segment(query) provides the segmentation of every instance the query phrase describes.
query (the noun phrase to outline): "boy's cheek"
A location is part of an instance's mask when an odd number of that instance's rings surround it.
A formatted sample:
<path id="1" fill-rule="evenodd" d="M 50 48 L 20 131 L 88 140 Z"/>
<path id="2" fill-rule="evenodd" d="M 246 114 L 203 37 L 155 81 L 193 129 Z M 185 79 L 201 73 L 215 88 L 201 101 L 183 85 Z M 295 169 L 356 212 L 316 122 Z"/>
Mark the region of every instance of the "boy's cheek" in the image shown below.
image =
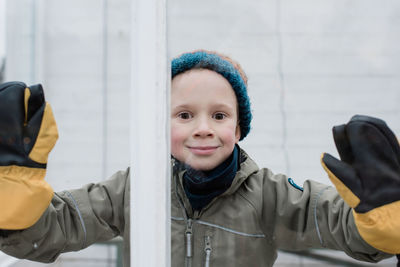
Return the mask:
<path id="1" fill-rule="evenodd" d="M 178 128 L 180 128 L 173 120 L 171 123 L 171 143 L 173 139 L 174 140 L 175 140 L 179 138 L 179 135 L 182 135 L 182 131 Z"/>
<path id="2" fill-rule="evenodd" d="M 174 129 L 172 126 L 171 128 L 171 154 L 175 157 L 177 157 L 180 151 L 182 146 L 183 146 L 184 136 L 182 133 L 184 131 L 179 131 L 179 129 Z"/>
<path id="3" fill-rule="evenodd" d="M 235 144 L 239 141 L 240 137 L 240 130 L 235 126 L 231 126 L 221 133 L 222 136 L 223 134 L 223 139 L 224 139 L 226 143 L 230 143 Z"/>
<path id="4" fill-rule="evenodd" d="M 178 127 L 174 127 L 174 125 L 171 125 L 171 143 L 176 142 L 182 141 L 184 139 L 185 133 L 184 129 Z"/>

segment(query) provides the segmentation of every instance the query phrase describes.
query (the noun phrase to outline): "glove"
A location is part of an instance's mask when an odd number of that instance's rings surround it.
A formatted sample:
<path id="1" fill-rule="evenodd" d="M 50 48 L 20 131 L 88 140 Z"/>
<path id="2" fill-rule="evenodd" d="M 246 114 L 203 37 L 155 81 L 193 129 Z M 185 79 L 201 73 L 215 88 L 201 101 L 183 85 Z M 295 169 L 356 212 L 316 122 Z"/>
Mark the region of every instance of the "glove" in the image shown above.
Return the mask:
<path id="1" fill-rule="evenodd" d="M 57 128 L 50 105 L 45 102 L 43 90 L 41 84 L 28 87 L 23 82 L 9 82 L 0 85 L 0 229 L 15 230 L 28 228 L 36 222 L 47 208 L 53 196 L 53 190 L 44 180 L 48 155 L 58 139 L 58 133 Z"/>
<path id="2" fill-rule="evenodd" d="M 322 165 L 341 196 L 349 206 L 353 208 L 353 214 L 358 231 L 364 240 L 375 248 L 390 254 L 400 254 L 400 149 L 398 141 L 393 133 L 388 127 L 385 122 L 379 119 L 366 116 L 356 115 L 347 124 L 334 127 L 333 132 L 334 139 L 341 161 L 326 153 L 322 154 L 321 161 Z"/>

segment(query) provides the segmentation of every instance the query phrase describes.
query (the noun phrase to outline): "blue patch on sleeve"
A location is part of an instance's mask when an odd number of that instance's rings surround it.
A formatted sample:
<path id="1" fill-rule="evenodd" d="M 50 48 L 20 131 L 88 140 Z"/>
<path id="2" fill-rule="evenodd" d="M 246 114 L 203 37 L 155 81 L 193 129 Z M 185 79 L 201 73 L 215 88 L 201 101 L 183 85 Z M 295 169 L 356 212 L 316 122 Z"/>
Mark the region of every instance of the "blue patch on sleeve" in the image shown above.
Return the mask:
<path id="1" fill-rule="evenodd" d="M 301 191 L 304 191 L 303 187 L 300 186 L 295 183 L 292 178 L 288 178 L 288 182 L 295 188 Z"/>

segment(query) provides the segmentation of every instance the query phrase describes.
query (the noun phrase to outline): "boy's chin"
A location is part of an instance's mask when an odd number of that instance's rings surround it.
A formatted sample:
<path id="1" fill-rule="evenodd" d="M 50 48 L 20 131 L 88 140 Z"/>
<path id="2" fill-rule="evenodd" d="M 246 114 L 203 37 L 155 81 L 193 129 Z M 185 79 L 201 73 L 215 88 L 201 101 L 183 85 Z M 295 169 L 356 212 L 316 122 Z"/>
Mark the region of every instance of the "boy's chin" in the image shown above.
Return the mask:
<path id="1" fill-rule="evenodd" d="M 193 169 L 199 171 L 208 171 L 212 170 L 217 167 L 220 163 L 221 162 L 210 161 L 212 162 L 202 162 L 197 161 L 193 162 L 184 162 L 185 164 L 190 166 Z"/>
<path id="2" fill-rule="evenodd" d="M 204 171 L 204 172 L 213 170 L 214 169 L 222 163 L 227 157 L 223 157 L 219 156 L 217 157 L 213 156 L 209 157 L 199 157 L 191 155 L 187 157 L 183 158 L 181 157 L 177 157 L 173 155 L 179 162 L 185 165 L 187 165 L 192 169 L 196 170 L 197 171 Z"/>

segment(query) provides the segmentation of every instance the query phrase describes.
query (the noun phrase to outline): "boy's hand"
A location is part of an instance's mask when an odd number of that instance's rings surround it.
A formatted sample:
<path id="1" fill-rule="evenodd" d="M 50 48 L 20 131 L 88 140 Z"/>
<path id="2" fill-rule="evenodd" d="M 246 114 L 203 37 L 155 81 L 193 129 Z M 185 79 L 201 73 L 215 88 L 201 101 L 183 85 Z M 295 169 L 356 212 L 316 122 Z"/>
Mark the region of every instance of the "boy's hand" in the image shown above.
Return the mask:
<path id="1" fill-rule="evenodd" d="M 385 122 L 379 119 L 366 116 L 356 115 L 347 124 L 334 127 L 333 134 L 335 142 L 341 161 L 326 153 L 322 155 L 321 161 L 322 165 L 340 194 L 347 204 L 352 207 L 356 225 L 362 238 L 374 247 L 387 253 L 400 254 L 400 147 L 398 141 L 393 133 L 388 127 Z"/>
<path id="2" fill-rule="evenodd" d="M 36 85 L 29 87 L 20 82 L 9 82 L 0 85 L 0 229 L 16 230 L 30 227 L 37 221 L 48 206 L 53 195 L 53 190 L 44 180 L 48 155 L 54 146 L 58 137 L 57 128 L 50 105 L 45 102 L 42 86 Z"/>

